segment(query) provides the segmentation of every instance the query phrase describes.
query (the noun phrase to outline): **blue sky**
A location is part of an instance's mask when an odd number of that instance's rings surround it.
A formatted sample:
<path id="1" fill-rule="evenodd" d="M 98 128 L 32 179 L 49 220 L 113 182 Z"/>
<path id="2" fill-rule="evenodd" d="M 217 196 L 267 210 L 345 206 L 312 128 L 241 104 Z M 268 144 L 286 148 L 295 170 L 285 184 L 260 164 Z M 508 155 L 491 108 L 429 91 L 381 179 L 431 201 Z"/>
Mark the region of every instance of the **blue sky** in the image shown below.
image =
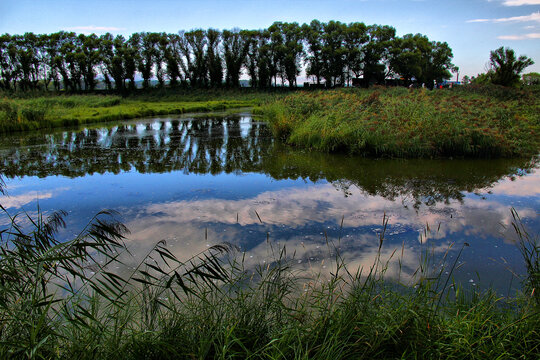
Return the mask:
<path id="1" fill-rule="evenodd" d="M 207 28 L 228 29 L 236 27 L 244 29 L 255 29 L 268 27 L 275 21 L 283 21 L 304 23 L 316 19 L 323 21 L 361 22 L 394 26 L 398 34 L 419 33 L 427 35 L 431 40 L 446 41 L 454 51 L 454 63 L 460 67 L 460 75 L 474 75 L 485 71 L 485 66 L 489 59 L 489 52 L 501 46 L 512 47 L 518 54 L 523 54 L 532 58 L 536 63 L 524 72 L 540 71 L 540 0 L 310 0 L 275 0 L 271 1 L 253 0 L 102 0 L 93 1 L 63 0 L 0 0 L 0 33 L 21 34 L 26 32 L 49 33 L 64 30 L 86 33 L 94 32 L 100 34 L 107 32 L 126 35 L 141 31 L 174 32 L 196 28 Z"/>

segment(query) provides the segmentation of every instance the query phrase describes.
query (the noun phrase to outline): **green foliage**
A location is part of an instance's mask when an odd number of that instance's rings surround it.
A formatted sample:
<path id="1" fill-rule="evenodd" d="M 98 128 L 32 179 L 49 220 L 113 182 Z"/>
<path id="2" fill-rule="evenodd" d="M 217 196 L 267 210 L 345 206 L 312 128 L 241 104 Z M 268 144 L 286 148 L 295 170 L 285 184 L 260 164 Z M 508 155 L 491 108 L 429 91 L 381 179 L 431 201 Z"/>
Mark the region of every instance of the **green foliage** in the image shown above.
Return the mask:
<path id="1" fill-rule="evenodd" d="M 530 73 L 529 73 L 522 75 L 522 79 L 525 85 L 540 85 L 540 73 L 532 72 Z"/>
<path id="2" fill-rule="evenodd" d="M 484 88 L 472 87 L 454 91 L 430 91 L 399 88 L 364 91 L 353 89 L 313 92 L 299 92 L 265 106 L 263 111 L 275 134 L 292 144 L 324 151 L 338 151 L 377 156 L 408 157 L 457 156 L 487 157 L 506 156 L 510 157 L 537 153 L 540 146 L 538 135 L 540 124 L 538 113 L 538 98 L 532 94 L 519 91 L 515 93 L 502 91 L 506 98 L 492 98 L 493 89 L 483 93 Z"/>
<path id="3" fill-rule="evenodd" d="M 249 44 L 245 36 L 238 30 L 232 31 L 224 30 L 222 34 L 223 42 L 224 59 L 226 70 L 226 85 L 229 87 L 238 87 L 242 68 L 247 54 Z"/>
<path id="4" fill-rule="evenodd" d="M 25 231 L 13 217 L 11 230 L 1 232 L 0 285 L 0 355 L 4 359 L 27 358 L 127 359 L 220 358 L 287 359 L 295 358 L 348 359 L 443 358 L 447 359 L 532 358 L 538 353 L 540 321 L 538 304 L 529 289 L 515 298 L 499 298 L 492 292 L 466 291 L 451 280 L 462 251 L 467 251 L 467 244 L 448 250 L 457 252 L 453 264 L 446 264 L 445 257 L 436 263 L 427 251 L 411 280 L 391 281 L 385 276 L 389 261 L 379 255 L 385 244 L 386 217 L 379 241 L 379 254 L 369 268 L 356 270 L 348 267 L 337 252 L 329 273 L 317 272 L 303 278 L 284 248 L 269 246 L 274 259 L 263 266 L 249 267 L 240 259 L 222 263 L 220 255 L 232 251 L 229 245 L 218 245 L 184 263 L 175 259 L 164 242 L 159 242 L 136 268 L 124 277 L 109 270 L 112 265 L 120 265 L 125 228 L 106 212 L 100 213 L 75 239 L 65 242 L 55 240 L 55 232 L 64 225 L 64 212 L 30 221 L 32 229 Z M 523 253 L 528 263 L 538 264 L 538 253 Z M 335 254 L 337 249 L 329 242 L 328 251 Z M 516 213 L 516 229 L 523 229 Z"/>
<path id="5" fill-rule="evenodd" d="M 420 84 L 425 83 L 429 88 L 433 87 L 434 81 L 439 83 L 443 80 L 451 77 L 450 71 L 456 67 L 450 62 L 453 56 L 452 52 L 447 43 L 430 42 L 428 38 L 420 34 L 413 35 L 408 33 L 400 39 L 396 39 L 394 47 L 392 50 L 393 55 L 390 60 L 390 64 L 395 73 L 400 75 L 409 83 L 413 77 Z"/>
<path id="6" fill-rule="evenodd" d="M 302 60 L 305 60 L 307 74 L 316 78 L 318 84 L 324 79 L 328 88 L 352 83 L 350 79 L 363 77 L 364 85 L 383 84 L 386 78 L 396 75 L 407 77 L 413 72 L 424 78 L 435 79 L 446 77 L 453 54 L 446 43 L 429 42 L 427 37 L 417 34 L 414 41 L 397 37 L 394 27 L 383 25 L 368 25 L 357 22 L 346 24 L 335 20 L 324 23 L 314 20 L 309 24 L 277 22 L 263 30 L 240 30 L 194 29 L 173 34 L 150 32 L 133 33 L 129 38 L 108 33 L 99 36 L 95 34 L 86 35 L 63 31 L 51 34 L 1 35 L 0 40 L 0 89 L 12 92 L 33 92 L 53 90 L 57 92 L 93 92 L 102 87 L 123 94 L 136 91 L 136 74 L 141 75 L 143 89 L 151 89 L 153 79 L 157 79 L 157 87 L 217 88 L 223 86 L 223 77 L 227 87 L 240 87 L 240 73 L 246 69 L 253 87 L 266 88 L 276 84 L 278 79 L 292 87 L 296 87 Z M 409 57 L 412 53 L 421 53 L 422 60 L 415 64 L 408 59 L 393 59 L 397 56 Z M 403 40 L 413 46 L 402 48 Z M 424 39 L 429 45 L 426 49 Z"/>
<path id="7" fill-rule="evenodd" d="M 7 124 L 12 124 L 18 121 L 18 106 L 14 103 L 16 102 L 9 100 L 5 99 L 1 99 L 3 100 L 0 100 L 0 124 L 4 123 Z"/>
<path id="8" fill-rule="evenodd" d="M 23 107 L 21 110 L 21 116 L 23 120 L 31 122 L 42 122 L 45 118 L 45 117 L 47 110 L 43 108 L 27 107 Z"/>
<path id="9" fill-rule="evenodd" d="M 512 225 L 518 236 L 518 247 L 526 264 L 527 275 L 523 282 L 524 284 L 524 288 L 536 302 L 536 304 L 540 309 L 540 241 L 538 237 L 535 237 L 529 233 L 523 224 L 516 210 L 512 208 L 512 212 L 513 220 Z"/>
<path id="10" fill-rule="evenodd" d="M 215 287 L 214 283 L 228 280 L 218 256 L 234 249 L 227 244 L 216 245 L 185 263 L 178 261 L 168 250 L 164 241 L 158 242 L 149 253 L 126 278 L 109 270 L 114 265 L 122 265 L 121 257 L 126 255 L 124 236 L 128 230 L 115 218 L 116 214 L 106 211 L 99 212 L 84 229 L 72 240 L 61 242 L 56 239 L 56 232 L 65 225 L 64 217 L 68 214 L 62 211 L 53 213 L 46 218 L 38 211 L 37 219 L 24 215 L 30 227 L 22 225 L 18 216 L 12 217 L 0 206 L 11 221 L 10 228 L 0 231 L 0 354 L 1 358 L 45 358 L 68 357 L 82 358 L 109 357 L 125 342 L 124 336 L 137 334 L 137 328 L 147 330 L 156 329 L 158 312 L 167 306 L 162 297 L 164 293 L 177 298 L 183 293 L 193 293 L 199 282 Z"/>
<path id="11" fill-rule="evenodd" d="M 157 115 L 176 114 L 191 112 L 205 112 L 258 105 L 266 99 L 271 99 L 274 95 L 256 92 L 214 91 L 209 90 L 201 91 L 178 91 L 157 89 L 135 96 L 123 98 L 118 96 L 84 95 L 48 96 L 23 98 L 8 100 L 0 100 L 0 133 L 7 132 L 30 130 L 127 119 Z"/>
<path id="12" fill-rule="evenodd" d="M 501 47 L 491 52 L 490 57 L 490 62 L 493 72 L 491 75 L 491 80 L 493 84 L 505 86 L 514 86 L 518 84 L 520 79 L 520 75 L 526 67 L 534 64 L 531 58 L 521 55 L 517 59 L 513 49 Z"/>
<path id="13" fill-rule="evenodd" d="M 482 73 L 477 75 L 476 78 L 474 75 L 471 79 L 471 84 L 481 85 L 485 85 L 492 84 L 492 80 L 493 71 L 489 71 L 486 73 Z"/>

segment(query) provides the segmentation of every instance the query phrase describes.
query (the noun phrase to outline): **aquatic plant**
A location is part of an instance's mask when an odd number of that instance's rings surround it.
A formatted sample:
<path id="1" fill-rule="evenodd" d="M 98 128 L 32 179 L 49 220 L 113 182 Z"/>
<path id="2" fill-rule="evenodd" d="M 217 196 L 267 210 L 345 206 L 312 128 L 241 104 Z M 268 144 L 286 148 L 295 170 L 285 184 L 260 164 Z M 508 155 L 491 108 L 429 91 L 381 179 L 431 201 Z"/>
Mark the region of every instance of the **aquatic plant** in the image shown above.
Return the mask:
<path id="1" fill-rule="evenodd" d="M 117 219 L 114 213 L 105 211 L 98 214 L 74 239 L 64 242 L 56 240 L 56 231 L 65 225 L 63 211 L 33 218 L 24 214 L 28 227 L 23 226 L 17 216 L 11 217 L 11 226 L 1 232 L 0 263 L 0 358 L 152 359 L 175 358 L 243 358 L 280 359 L 303 358 L 328 359 L 461 358 L 531 358 L 538 354 L 540 318 L 534 292 L 527 291 L 509 299 L 498 297 L 492 292 L 466 291 L 452 280 L 460 254 L 468 249 L 464 243 L 459 248 L 459 254 L 450 266 L 441 266 L 427 249 L 412 281 L 392 282 L 385 277 L 389 260 L 380 256 L 385 244 L 386 216 L 378 240 L 378 255 L 368 269 L 350 269 L 333 242 L 327 242 L 329 252 L 335 254 L 330 274 L 315 272 L 307 276 L 294 268 L 295 257 L 268 240 L 272 261 L 253 267 L 247 266 L 242 253 L 225 263 L 221 255 L 232 250 L 229 244 L 217 245 L 185 262 L 179 262 L 160 240 L 126 277 L 110 270 L 113 264 L 121 265 L 126 250 L 123 240 L 127 230 Z M 526 253 L 530 278 L 538 268 L 538 250 Z M 515 213 L 516 227 L 524 235 L 524 228 Z M 389 258 L 400 257 L 398 249 Z"/>
<path id="2" fill-rule="evenodd" d="M 457 91 L 393 88 L 378 88 L 367 91 L 355 89 L 340 89 L 329 91 L 299 92 L 264 106 L 262 110 L 275 135 L 294 145 L 329 152 L 343 152 L 373 156 L 410 157 L 466 156 L 471 157 L 511 157 L 536 154 L 540 146 L 540 122 L 537 97 L 527 93 L 519 97 L 504 100 L 479 93 L 477 89 L 470 92 L 466 89 Z"/>
<path id="3" fill-rule="evenodd" d="M 93 123 L 121 120 L 152 116 L 196 112 L 207 112 L 260 105 L 266 99 L 274 99 L 275 95 L 257 92 L 223 91 L 163 91 L 156 90 L 124 98 L 114 95 L 52 95 L 36 97 L 18 97 L 0 100 L 0 133 L 34 130 Z"/>
<path id="4" fill-rule="evenodd" d="M 536 302 L 536 303 L 540 308 L 540 242 L 537 235 L 536 238 L 528 232 L 517 212 L 513 207 L 511 211 L 513 219 L 512 225 L 518 237 L 517 245 L 520 251 L 527 270 L 526 276 L 523 280 L 523 284 L 525 289 Z"/>
<path id="5" fill-rule="evenodd" d="M 67 214 L 63 211 L 55 212 L 46 217 L 40 211 L 35 219 L 25 213 L 23 220 L 16 216 L 11 217 L 0 204 L 0 209 L 10 218 L 11 225 L 0 232 L 0 358 L 52 358 L 63 355 L 67 347 L 71 356 L 80 357 L 83 353 L 96 354 L 94 348 L 102 345 L 100 340 L 107 339 L 108 351 L 121 344 L 125 331 L 134 330 L 139 320 L 143 332 L 155 325 L 157 308 L 166 305 L 161 296 L 165 291 L 176 296 L 181 292 L 193 292 L 192 285 L 200 281 L 212 285 L 214 281 L 226 281 L 226 274 L 218 259 L 219 254 L 230 251 L 232 247 L 227 244 L 216 245 L 184 262 L 178 261 L 168 250 L 165 241 L 158 242 L 151 251 L 126 278 L 110 270 L 112 265 L 121 264 L 121 257 L 127 250 L 123 241 L 127 228 L 117 220 L 115 212 L 101 210 L 74 239 L 62 242 L 56 239 L 57 231 L 66 225 L 64 218 Z M 131 323 L 121 324 L 129 314 Z"/>

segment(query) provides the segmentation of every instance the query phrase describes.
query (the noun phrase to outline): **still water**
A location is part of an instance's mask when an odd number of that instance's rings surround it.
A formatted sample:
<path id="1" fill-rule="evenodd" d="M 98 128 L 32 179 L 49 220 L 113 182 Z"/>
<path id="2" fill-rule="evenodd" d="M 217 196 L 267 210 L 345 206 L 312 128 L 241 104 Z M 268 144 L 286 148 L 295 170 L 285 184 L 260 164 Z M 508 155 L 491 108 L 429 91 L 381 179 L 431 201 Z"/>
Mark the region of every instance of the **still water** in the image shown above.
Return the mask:
<path id="1" fill-rule="evenodd" d="M 11 214 L 26 213 L 35 217 L 38 209 L 45 214 L 60 209 L 67 211 L 67 227 L 58 234 L 63 239 L 75 236 L 100 209 L 117 210 L 130 231 L 126 242 L 135 257 L 144 255 L 156 242 L 165 239 L 169 249 L 181 259 L 186 259 L 216 243 L 231 242 L 245 252 L 246 263 L 254 265 L 271 261 L 271 250 L 285 246 L 292 262 L 302 269 L 328 270 L 337 250 L 344 257 L 350 268 L 370 267 L 377 252 L 384 219 L 388 219 L 382 250 L 383 258 L 387 258 L 397 249 L 387 273 L 405 280 L 416 270 L 422 254 L 431 250 L 437 257 L 448 251 L 448 260 L 453 262 L 463 243 L 471 244 L 462 252 L 455 278 L 467 287 L 494 287 L 503 294 L 520 285 L 512 273 L 523 274 L 524 267 L 514 242 L 510 209 L 515 208 L 533 236 L 540 232 L 540 172 L 537 159 L 462 160 L 414 160 L 368 159 L 343 155 L 332 155 L 293 149 L 272 138 L 267 126 L 249 113 L 231 115 L 210 115 L 156 118 L 52 132 L 3 136 L 0 141 L 0 170 L 8 195 L 0 198 L 0 203 Z M 0 229 L 5 229 L 10 222 L 3 212 L 0 216 Z"/>

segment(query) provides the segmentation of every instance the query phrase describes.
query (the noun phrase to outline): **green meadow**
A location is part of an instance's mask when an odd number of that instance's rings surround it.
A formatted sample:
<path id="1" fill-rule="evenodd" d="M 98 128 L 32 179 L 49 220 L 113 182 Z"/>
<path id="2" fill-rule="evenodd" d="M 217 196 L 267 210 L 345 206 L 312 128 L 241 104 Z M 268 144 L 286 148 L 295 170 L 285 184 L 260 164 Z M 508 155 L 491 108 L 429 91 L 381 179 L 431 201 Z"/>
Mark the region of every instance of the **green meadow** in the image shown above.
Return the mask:
<path id="1" fill-rule="evenodd" d="M 233 108 L 251 107 L 260 105 L 263 99 L 273 98 L 273 95 L 253 92 L 208 90 L 202 91 L 173 92 L 155 90 L 139 95 L 134 95 L 123 97 L 116 95 L 41 95 L 32 96 L 24 93 L 22 97 L 0 97 L 0 133 L 23 131 L 61 127 L 146 117 L 201 112 L 221 111 Z"/>
<path id="2" fill-rule="evenodd" d="M 540 102 L 536 88 L 522 89 L 470 85 L 462 88 L 435 90 L 375 87 L 368 90 L 351 88 L 311 91 L 281 91 L 197 90 L 177 91 L 159 90 L 123 97 L 115 95 L 78 95 L 5 97 L 0 99 L 0 132 L 24 131 L 163 115 L 217 111 L 244 107 L 248 107 L 268 121 L 276 137 L 292 145 L 327 152 L 340 152 L 380 157 L 510 157 L 535 155 L 540 147 Z"/>
<path id="3" fill-rule="evenodd" d="M 373 88 L 369 90 L 353 89 L 339 89 L 328 91 L 298 92 L 263 106 L 262 112 L 272 128 L 275 135 L 291 145 L 327 152 L 338 151 L 371 156 L 400 157 L 512 157 L 537 154 L 540 147 L 540 102 L 537 91 L 488 86 L 471 86 L 461 88 L 437 90 L 395 88 Z"/>

